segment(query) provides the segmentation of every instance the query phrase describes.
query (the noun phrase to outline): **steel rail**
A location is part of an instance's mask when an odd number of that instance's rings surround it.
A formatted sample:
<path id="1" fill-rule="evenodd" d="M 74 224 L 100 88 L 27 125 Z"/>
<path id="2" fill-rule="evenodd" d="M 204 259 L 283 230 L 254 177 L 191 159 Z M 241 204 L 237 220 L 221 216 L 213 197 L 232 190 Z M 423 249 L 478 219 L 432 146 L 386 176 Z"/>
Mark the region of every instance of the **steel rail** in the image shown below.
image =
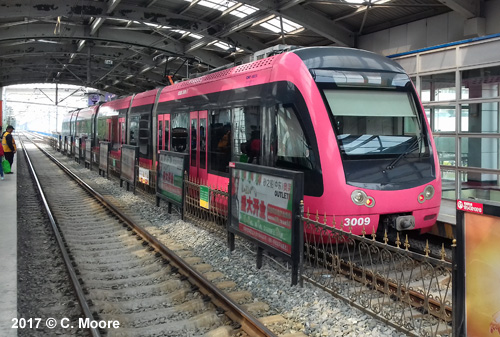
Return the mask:
<path id="1" fill-rule="evenodd" d="M 93 322 L 94 318 L 86 300 L 83 289 L 81 287 L 76 273 L 72 265 L 72 263 L 68 253 L 64 245 L 64 242 L 61 234 L 53 216 L 51 209 L 48 203 L 30 158 L 23 141 L 20 138 L 20 141 L 30 173 L 37 186 L 38 192 L 41 198 L 53 231 L 58 245 L 62 254 L 66 268 L 70 277 L 81 308 L 86 318 Z M 89 329 L 93 337 L 100 337 L 101 335 L 97 328 L 89 327 Z"/>
<path id="2" fill-rule="evenodd" d="M 35 144 L 41 151 L 89 193 L 111 211 L 130 228 L 136 232 L 140 237 L 158 252 L 172 265 L 178 268 L 178 273 L 187 277 L 189 282 L 197 287 L 201 293 L 211 298 L 212 303 L 223 310 L 225 315 L 235 322 L 239 323 L 242 330 L 251 336 L 260 337 L 275 337 L 277 336 L 258 320 L 247 312 L 222 291 L 217 288 L 213 283 L 207 280 L 204 276 L 187 264 L 171 250 L 122 212 L 85 182 L 76 175 L 49 153 Z"/>

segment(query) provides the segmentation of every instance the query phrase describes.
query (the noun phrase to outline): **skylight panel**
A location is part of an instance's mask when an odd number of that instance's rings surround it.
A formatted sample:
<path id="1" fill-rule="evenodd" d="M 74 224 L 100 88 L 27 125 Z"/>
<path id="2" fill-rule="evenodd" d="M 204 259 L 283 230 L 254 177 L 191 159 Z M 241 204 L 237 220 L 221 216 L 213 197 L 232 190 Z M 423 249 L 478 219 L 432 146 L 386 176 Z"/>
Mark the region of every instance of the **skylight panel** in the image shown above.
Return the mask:
<path id="1" fill-rule="evenodd" d="M 247 5 L 243 5 L 228 13 L 241 18 L 243 18 L 258 11 L 258 9 L 252 6 Z"/>
<path id="2" fill-rule="evenodd" d="M 228 50 L 234 47 L 224 42 L 217 40 L 213 42 L 209 44 L 217 47 L 223 50 Z M 240 48 L 236 48 L 234 49 L 238 52 L 244 51 Z"/>
<path id="3" fill-rule="evenodd" d="M 199 5 L 210 8 L 215 9 L 220 11 L 224 11 L 233 6 L 237 4 L 238 3 L 234 1 L 220 0 L 202 0 L 197 3 L 197 5 Z M 187 0 L 185 1 L 192 2 L 192 0 L 191 0 Z"/>
<path id="4" fill-rule="evenodd" d="M 183 35 L 186 34 L 186 36 L 192 37 L 192 38 L 196 39 L 200 39 L 204 36 L 194 33 L 190 33 L 184 30 L 178 29 L 173 29 L 170 31 L 178 33 Z"/>
<path id="5" fill-rule="evenodd" d="M 236 16 L 240 18 L 243 18 L 258 11 L 258 9 L 252 6 L 239 3 L 237 1 L 225 0 L 202 0 L 195 4 L 217 10 L 223 12 L 235 6 L 237 7 L 229 12 L 229 14 Z M 185 0 L 191 3 L 194 1 L 192 0 Z"/>
<path id="6" fill-rule="evenodd" d="M 259 25 L 276 33 L 281 33 L 281 25 L 279 17 L 275 17 Z M 297 30 L 301 28 L 303 28 L 304 27 L 291 21 L 287 19 L 283 18 L 282 20 L 283 22 L 283 32 L 285 33 L 289 33 Z"/>
<path id="7" fill-rule="evenodd" d="M 200 39 L 204 36 L 198 34 L 192 33 L 191 32 L 188 36 L 192 37 L 196 39 Z"/>

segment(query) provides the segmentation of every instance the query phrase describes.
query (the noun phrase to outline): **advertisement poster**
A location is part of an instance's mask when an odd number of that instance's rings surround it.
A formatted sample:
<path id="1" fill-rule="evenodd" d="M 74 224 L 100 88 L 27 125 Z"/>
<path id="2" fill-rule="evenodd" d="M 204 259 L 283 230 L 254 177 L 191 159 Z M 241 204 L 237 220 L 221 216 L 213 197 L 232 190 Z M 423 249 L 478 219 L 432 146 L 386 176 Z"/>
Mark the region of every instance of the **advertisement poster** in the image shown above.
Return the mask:
<path id="1" fill-rule="evenodd" d="M 182 195 L 184 159 L 180 157 L 176 157 L 163 154 L 160 154 L 159 161 L 160 161 L 159 170 L 159 180 L 158 184 L 159 184 L 160 193 L 164 195 L 170 199 L 180 204 L 182 203 Z"/>
<path id="2" fill-rule="evenodd" d="M 472 213 L 465 213 L 465 228 L 466 244 L 465 243 L 466 296 L 467 336 L 472 337 L 500 336 L 500 218 L 492 216 L 481 215 Z"/>
<path id="3" fill-rule="evenodd" d="M 136 149 L 123 146 L 121 153 L 121 178 L 131 183 L 134 183 L 135 173 L 135 163 Z"/>
<path id="4" fill-rule="evenodd" d="M 109 156 L 108 147 L 109 143 L 105 142 L 100 142 L 99 164 L 99 169 L 106 171 L 107 171 L 108 167 L 108 154 Z"/>
<path id="5" fill-rule="evenodd" d="M 292 226 L 292 207 L 293 185 L 292 180 L 258 173 L 234 169 L 233 172 L 233 191 L 236 196 L 236 212 L 238 219 L 239 230 L 247 235 L 252 237 L 288 254 L 291 254 Z"/>
<path id="6" fill-rule="evenodd" d="M 146 185 L 149 185 L 149 170 L 145 168 L 139 167 L 138 178 L 139 182 L 140 182 Z"/>

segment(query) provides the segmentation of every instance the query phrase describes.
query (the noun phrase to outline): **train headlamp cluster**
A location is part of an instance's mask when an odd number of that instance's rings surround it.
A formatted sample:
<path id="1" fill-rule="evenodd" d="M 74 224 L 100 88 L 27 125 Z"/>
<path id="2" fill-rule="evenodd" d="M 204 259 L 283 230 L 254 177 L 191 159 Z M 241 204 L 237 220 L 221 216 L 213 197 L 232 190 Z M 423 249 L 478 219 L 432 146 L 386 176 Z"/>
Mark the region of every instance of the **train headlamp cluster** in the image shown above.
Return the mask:
<path id="1" fill-rule="evenodd" d="M 423 192 L 418 195 L 418 202 L 421 203 L 425 202 L 427 200 L 431 200 L 435 193 L 435 190 L 433 186 L 431 185 L 427 185 L 429 186 L 426 186 Z"/>
<path id="2" fill-rule="evenodd" d="M 375 205 L 375 201 L 373 197 L 368 196 L 365 191 L 359 190 L 354 190 L 351 194 L 351 198 L 353 202 L 357 205 L 361 206 L 372 207 Z"/>

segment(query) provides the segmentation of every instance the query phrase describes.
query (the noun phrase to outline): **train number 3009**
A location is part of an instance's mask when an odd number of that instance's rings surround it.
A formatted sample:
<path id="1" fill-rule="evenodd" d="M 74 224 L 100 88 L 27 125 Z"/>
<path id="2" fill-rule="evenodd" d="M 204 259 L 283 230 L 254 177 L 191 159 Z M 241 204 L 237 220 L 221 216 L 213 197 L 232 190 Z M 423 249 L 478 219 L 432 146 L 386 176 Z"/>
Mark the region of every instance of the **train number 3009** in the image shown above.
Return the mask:
<path id="1" fill-rule="evenodd" d="M 368 217 L 364 217 L 366 218 L 344 218 L 344 226 L 366 226 L 370 224 L 370 218 Z"/>

